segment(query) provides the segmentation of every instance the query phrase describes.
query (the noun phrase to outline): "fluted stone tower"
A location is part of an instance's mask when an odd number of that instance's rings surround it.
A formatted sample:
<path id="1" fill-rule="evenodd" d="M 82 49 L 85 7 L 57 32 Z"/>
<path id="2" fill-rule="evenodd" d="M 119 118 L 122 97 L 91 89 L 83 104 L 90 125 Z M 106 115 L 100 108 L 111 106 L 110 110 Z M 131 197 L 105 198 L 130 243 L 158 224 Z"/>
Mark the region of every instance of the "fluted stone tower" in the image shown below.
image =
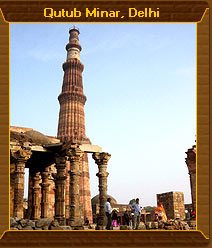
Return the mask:
<path id="1" fill-rule="evenodd" d="M 66 46 L 67 54 L 67 58 L 65 63 L 63 63 L 64 76 L 63 80 L 62 91 L 58 98 L 60 105 L 60 109 L 58 127 L 58 132 L 57 137 L 62 142 L 72 141 L 76 141 L 79 143 L 90 143 L 90 140 L 86 137 L 85 130 L 84 106 L 86 101 L 86 97 L 83 92 L 82 74 L 84 67 L 80 60 L 80 53 L 82 49 L 81 45 L 79 43 L 79 30 L 75 27 L 69 30 L 70 37 L 69 38 L 69 42 Z M 84 213 L 84 218 L 88 216 L 90 223 L 92 223 L 92 210 L 91 206 L 90 185 L 89 175 L 88 160 L 87 154 L 85 153 L 82 159 L 82 162 L 80 168 L 81 172 L 80 185 L 80 200 L 82 213 Z M 70 168 L 70 164 L 67 162 L 66 170 L 67 174 L 66 191 L 65 199 L 66 203 L 66 218 L 69 218 L 69 186 L 70 178 L 68 172 Z"/>

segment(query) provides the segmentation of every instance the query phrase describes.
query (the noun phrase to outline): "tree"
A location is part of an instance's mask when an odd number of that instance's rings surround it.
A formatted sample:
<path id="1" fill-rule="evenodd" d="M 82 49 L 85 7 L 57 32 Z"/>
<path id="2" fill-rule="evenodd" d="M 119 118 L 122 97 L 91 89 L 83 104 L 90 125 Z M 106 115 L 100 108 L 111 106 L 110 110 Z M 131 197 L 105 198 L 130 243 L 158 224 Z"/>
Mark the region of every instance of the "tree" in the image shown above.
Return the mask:
<path id="1" fill-rule="evenodd" d="M 135 201 L 136 203 L 136 199 L 131 199 L 129 203 L 129 205 L 132 205 Z"/>
<path id="2" fill-rule="evenodd" d="M 143 208 L 145 209 L 144 210 L 148 211 L 146 212 L 154 211 L 156 207 L 154 206 L 147 206 Z"/>

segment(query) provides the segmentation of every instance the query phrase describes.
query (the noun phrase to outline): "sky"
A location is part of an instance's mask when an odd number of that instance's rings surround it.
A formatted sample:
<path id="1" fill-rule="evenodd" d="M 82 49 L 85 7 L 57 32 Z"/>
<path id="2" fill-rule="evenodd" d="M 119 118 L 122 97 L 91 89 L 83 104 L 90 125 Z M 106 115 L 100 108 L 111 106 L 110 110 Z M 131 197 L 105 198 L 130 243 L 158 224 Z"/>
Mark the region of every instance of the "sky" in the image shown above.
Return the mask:
<path id="1" fill-rule="evenodd" d="M 92 144 L 101 146 L 103 151 L 111 154 L 111 158 L 108 163 L 108 194 L 112 195 L 120 204 L 128 204 L 131 199 L 139 197 L 142 206 L 156 206 L 156 194 L 175 191 L 184 193 L 185 203 L 191 203 L 191 195 L 188 171 L 185 161 L 185 152 L 195 144 L 196 126 L 196 24 L 189 23 L 74 23 L 80 29 L 79 42 L 82 46 L 81 61 L 84 65 L 83 78 L 84 93 L 88 99 L 85 105 L 85 114 L 86 134 L 90 139 Z M 70 23 L 58 23 L 10 24 L 10 125 L 25 127 L 29 127 L 46 135 L 56 136 L 59 113 L 59 103 L 57 99 L 62 90 L 63 74 L 62 65 L 65 61 L 67 53 L 65 47 L 69 38 L 69 29 L 74 25 Z M 89 153 L 89 162 L 91 198 L 98 194 L 98 179 L 96 175 L 99 169 Z"/>

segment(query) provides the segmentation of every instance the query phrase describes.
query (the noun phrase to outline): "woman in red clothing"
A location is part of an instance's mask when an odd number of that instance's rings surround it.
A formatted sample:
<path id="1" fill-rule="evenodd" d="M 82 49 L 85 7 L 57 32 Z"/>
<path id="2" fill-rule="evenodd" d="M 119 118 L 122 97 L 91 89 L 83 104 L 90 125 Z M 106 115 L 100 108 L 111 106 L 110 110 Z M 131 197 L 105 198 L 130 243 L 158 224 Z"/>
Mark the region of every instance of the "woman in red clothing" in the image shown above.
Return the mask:
<path id="1" fill-rule="evenodd" d="M 116 211 L 117 210 L 113 210 L 112 215 L 112 223 L 113 227 L 118 227 L 118 217 Z"/>

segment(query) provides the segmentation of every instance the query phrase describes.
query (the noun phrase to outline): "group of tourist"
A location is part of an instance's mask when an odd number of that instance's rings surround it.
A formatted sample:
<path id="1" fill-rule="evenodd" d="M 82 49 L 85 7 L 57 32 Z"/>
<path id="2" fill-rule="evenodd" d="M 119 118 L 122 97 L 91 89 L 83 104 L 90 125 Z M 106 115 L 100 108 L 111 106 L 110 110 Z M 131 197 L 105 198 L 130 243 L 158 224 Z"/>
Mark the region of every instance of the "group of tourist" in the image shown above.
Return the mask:
<path id="1" fill-rule="evenodd" d="M 137 198 L 135 202 L 133 202 L 130 206 L 131 211 L 129 214 L 126 210 L 123 216 L 123 221 L 121 224 L 120 218 L 117 214 L 117 211 L 115 210 L 112 211 L 112 208 L 110 202 L 111 202 L 111 198 L 108 198 L 105 204 L 105 211 L 107 218 L 107 223 L 106 230 L 110 230 L 111 229 L 111 225 L 114 227 L 118 227 L 119 224 L 130 225 L 132 225 L 132 229 L 135 230 L 139 228 L 139 226 L 141 218 L 141 212 L 142 208 L 140 204 L 139 203 L 139 198 Z M 167 221 L 167 217 L 163 206 L 159 201 L 158 205 L 155 210 L 155 217 L 156 221 L 161 222 L 159 221 L 165 222 Z"/>
<path id="2" fill-rule="evenodd" d="M 121 224 L 127 225 L 131 225 L 132 223 L 132 228 L 137 230 L 140 222 L 140 215 L 142 207 L 141 207 L 139 203 L 139 199 L 137 197 L 136 202 L 134 202 L 131 206 L 130 204 L 131 212 L 132 213 L 128 213 L 126 210 L 123 216 L 123 223 Z M 107 224 L 106 229 L 109 230 L 111 229 L 111 225 L 114 227 L 118 227 L 118 226 L 120 223 L 121 225 L 120 220 L 117 214 L 117 211 L 115 210 L 112 211 L 112 208 L 110 202 L 111 202 L 111 198 L 108 198 L 106 203 L 105 204 L 105 211 L 107 218 Z"/>

